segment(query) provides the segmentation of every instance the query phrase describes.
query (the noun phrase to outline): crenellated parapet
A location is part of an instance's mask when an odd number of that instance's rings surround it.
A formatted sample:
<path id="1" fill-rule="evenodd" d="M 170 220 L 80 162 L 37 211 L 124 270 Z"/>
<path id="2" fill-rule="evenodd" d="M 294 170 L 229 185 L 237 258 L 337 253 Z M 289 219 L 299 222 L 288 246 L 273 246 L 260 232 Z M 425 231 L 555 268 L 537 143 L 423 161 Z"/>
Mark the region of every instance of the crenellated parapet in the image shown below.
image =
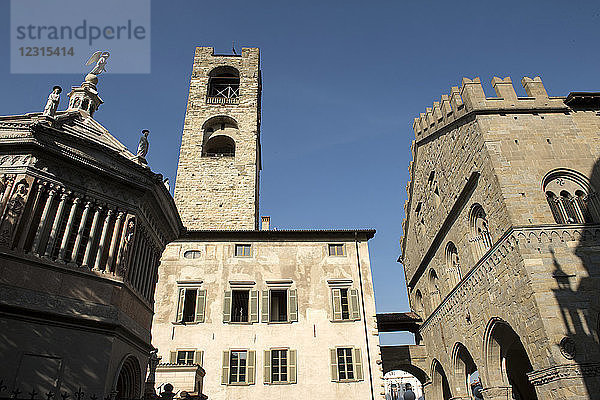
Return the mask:
<path id="1" fill-rule="evenodd" d="M 527 77 L 522 78 L 521 83 L 527 93 L 527 97 L 518 97 L 510 77 L 503 78 L 493 77 L 492 85 L 498 97 L 486 97 L 479 76 L 473 79 L 463 78 L 460 88 L 452 87 L 449 95 L 442 95 L 440 101 L 434 102 L 432 107 L 427 107 L 425 113 L 421 113 L 419 117 L 414 119 L 413 127 L 417 142 L 446 127 L 455 121 L 468 114 L 474 112 L 492 113 L 519 112 L 530 110 L 537 112 L 547 110 L 564 110 L 568 109 L 564 102 L 564 97 L 549 97 L 544 87 L 540 77 L 531 78 Z"/>

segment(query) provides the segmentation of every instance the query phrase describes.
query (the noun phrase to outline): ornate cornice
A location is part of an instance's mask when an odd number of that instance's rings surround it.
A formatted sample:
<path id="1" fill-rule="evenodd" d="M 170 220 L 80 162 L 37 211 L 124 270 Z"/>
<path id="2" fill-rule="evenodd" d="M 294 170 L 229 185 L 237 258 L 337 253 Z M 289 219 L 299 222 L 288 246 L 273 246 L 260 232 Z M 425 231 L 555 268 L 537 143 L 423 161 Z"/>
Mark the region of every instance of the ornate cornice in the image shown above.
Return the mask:
<path id="1" fill-rule="evenodd" d="M 527 374 L 531 383 L 536 386 L 540 386 L 555 381 L 565 379 L 582 378 L 596 376 L 600 376 L 600 363 L 583 363 L 579 364 L 567 364 L 554 366 L 530 372 Z"/>
<path id="2" fill-rule="evenodd" d="M 472 294 L 481 291 L 483 287 L 497 283 L 494 275 L 496 266 L 504 260 L 515 248 L 533 243 L 537 244 L 576 241 L 582 242 L 593 241 L 600 243 L 600 224 L 580 224 L 558 225 L 554 224 L 532 226 L 510 227 L 505 233 L 472 268 L 429 316 L 421 326 L 420 330 L 421 334 L 430 329 L 451 313 L 455 311 L 457 307 L 470 301 Z"/>

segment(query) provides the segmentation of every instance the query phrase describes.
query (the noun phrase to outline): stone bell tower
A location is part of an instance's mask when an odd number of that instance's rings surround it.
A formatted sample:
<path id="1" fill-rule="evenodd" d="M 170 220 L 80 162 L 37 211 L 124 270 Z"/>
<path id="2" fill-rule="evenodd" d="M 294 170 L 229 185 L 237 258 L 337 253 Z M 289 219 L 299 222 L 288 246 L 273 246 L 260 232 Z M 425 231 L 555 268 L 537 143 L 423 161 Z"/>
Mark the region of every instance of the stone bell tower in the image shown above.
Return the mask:
<path id="1" fill-rule="evenodd" d="M 260 152 L 260 117 L 261 85 L 259 48 L 242 48 L 242 55 L 215 55 L 212 47 L 196 47 L 179 159 L 175 192 L 175 200 L 184 225 L 190 230 L 254 230 L 258 228 L 258 211 Z"/>

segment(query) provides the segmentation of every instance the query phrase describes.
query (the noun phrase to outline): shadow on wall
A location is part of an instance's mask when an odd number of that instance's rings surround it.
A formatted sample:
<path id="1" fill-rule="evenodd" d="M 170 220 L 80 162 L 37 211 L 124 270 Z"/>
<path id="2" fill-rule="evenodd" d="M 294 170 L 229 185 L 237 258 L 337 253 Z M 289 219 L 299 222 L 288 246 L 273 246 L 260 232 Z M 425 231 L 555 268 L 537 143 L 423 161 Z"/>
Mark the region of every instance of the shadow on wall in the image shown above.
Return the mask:
<path id="1" fill-rule="evenodd" d="M 99 399 L 112 395 L 105 392 L 107 382 L 112 385 L 115 378 L 110 365 L 111 351 L 114 347 L 111 338 L 105 335 L 48 325 L 40 322 L 25 322 L 10 318 L 0 317 L 0 324 L 0 388 L 0 398 L 28 399 L 39 400 L 48 398 L 49 391 L 55 395 L 51 399 L 60 399 L 59 394 L 67 393 L 70 398 L 76 398 L 79 390 L 85 392 L 85 400 L 94 394 Z M 119 388 L 124 396 L 117 394 L 115 398 L 137 397 L 141 389 L 141 373 L 139 365 L 132 365 L 132 360 L 126 360 L 120 364 Z M 139 364 L 136 358 L 134 364 Z"/>
<path id="2" fill-rule="evenodd" d="M 565 358 L 575 361 L 580 367 L 589 399 L 597 399 L 600 392 L 599 360 L 600 360 L 600 259 L 600 229 L 597 225 L 583 229 L 583 234 L 579 238 L 575 253 L 579 259 L 585 272 L 574 273 L 575 269 L 563 264 L 559 261 L 560 256 L 550 247 L 554 265 L 553 277 L 557 282 L 558 288 L 553 290 L 563 321 L 566 331 L 566 336 L 560 341 L 559 346 L 562 354 Z M 599 193 L 600 185 L 600 159 L 593 167 L 590 183 L 590 193 Z"/>

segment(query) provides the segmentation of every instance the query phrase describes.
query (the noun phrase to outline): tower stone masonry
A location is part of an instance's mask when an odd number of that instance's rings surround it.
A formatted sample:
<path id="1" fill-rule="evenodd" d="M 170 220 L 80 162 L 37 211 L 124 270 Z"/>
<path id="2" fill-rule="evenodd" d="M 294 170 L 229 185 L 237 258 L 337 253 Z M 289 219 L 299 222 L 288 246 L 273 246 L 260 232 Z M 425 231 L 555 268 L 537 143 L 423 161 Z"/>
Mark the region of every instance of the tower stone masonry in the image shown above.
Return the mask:
<path id="1" fill-rule="evenodd" d="M 198 47 L 195 54 L 184 126 L 174 195 L 177 206 L 185 226 L 192 230 L 223 229 L 258 229 L 259 172 L 260 168 L 260 109 L 261 93 L 260 54 L 258 48 L 243 48 L 241 56 L 233 55 L 215 55 L 213 47 Z"/>

